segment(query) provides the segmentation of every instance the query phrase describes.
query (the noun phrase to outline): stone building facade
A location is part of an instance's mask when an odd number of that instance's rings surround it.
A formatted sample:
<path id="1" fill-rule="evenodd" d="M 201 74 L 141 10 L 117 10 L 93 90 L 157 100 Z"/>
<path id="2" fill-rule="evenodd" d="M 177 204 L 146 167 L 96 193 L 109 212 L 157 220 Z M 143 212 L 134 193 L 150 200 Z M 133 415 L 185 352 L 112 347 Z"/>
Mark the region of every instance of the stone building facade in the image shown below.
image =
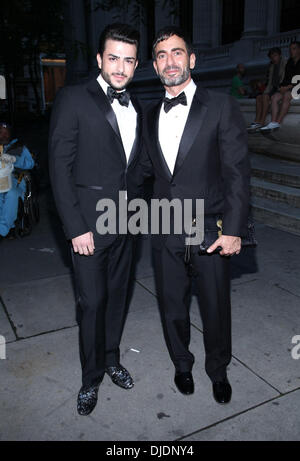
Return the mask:
<path id="1" fill-rule="evenodd" d="M 242 61 L 246 66 L 248 80 L 265 76 L 269 60 L 266 53 L 272 46 L 279 46 L 287 57 L 291 41 L 300 39 L 300 2 L 296 0 L 168 0 L 146 0 L 139 2 L 140 18 L 136 15 L 137 7 L 130 1 L 128 9 L 114 8 L 105 11 L 99 7 L 99 0 L 71 0 L 65 3 L 65 31 L 67 47 L 67 82 L 75 82 L 86 78 L 97 71 L 95 56 L 97 52 L 97 43 L 100 32 L 108 23 L 119 21 L 134 23 L 141 31 L 141 41 L 140 64 L 134 80 L 134 90 L 139 93 L 141 98 L 146 100 L 158 96 L 161 88 L 153 70 L 151 59 L 151 45 L 154 34 L 163 26 L 173 24 L 179 25 L 187 31 L 192 38 L 197 60 L 194 76 L 195 80 L 200 80 L 204 86 L 227 92 L 237 64 Z"/>

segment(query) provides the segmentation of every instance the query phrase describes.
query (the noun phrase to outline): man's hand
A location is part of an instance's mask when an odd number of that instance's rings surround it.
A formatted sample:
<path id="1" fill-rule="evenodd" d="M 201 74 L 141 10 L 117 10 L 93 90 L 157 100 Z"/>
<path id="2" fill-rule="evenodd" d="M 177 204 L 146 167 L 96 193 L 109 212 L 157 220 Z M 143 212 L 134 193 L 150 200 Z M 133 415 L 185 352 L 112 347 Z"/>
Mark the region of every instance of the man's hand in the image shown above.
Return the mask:
<path id="1" fill-rule="evenodd" d="M 240 254 L 241 248 L 241 238 L 239 237 L 222 235 L 221 237 L 217 239 L 214 243 L 207 251 L 207 253 L 211 253 L 216 250 L 217 247 L 222 247 L 222 250 L 218 253 L 222 256 L 231 256 L 235 254 L 237 255 Z"/>
<path id="2" fill-rule="evenodd" d="M 73 247 L 75 253 L 79 253 L 81 255 L 87 255 L 85 256 L 93 255 L 94 253 L 95 248 L 94 244 L 93 233 L 89 232 L 87 233 L 72 239 L 72 243 Z"/>

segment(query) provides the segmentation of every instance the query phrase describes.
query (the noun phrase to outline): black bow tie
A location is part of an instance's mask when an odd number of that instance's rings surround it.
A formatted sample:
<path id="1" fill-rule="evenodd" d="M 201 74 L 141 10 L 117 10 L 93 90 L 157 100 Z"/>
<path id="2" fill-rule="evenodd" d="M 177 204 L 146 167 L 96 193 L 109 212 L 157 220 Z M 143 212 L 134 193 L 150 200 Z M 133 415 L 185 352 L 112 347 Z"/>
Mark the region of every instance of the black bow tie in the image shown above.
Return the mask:
<path id="1" fill-rule="evenodd" d="M 117 92 L 116 90 L 109 86 L 107 89 L 107 96 L 111 104 L 113 103 L 114 99 L 117 99 L 119 101 L 120 105 L 128 107 L 129 106 L 130 96 L 130 95 L 128 91 Z"/>
<path id="2" fill-rule="evenodd" d="M 164 105 L 164 111 L 167 113 L 174 107 L 179 104 L 185 105 L 186 107 L 187 103 L 187 100 L 185 92 L 183 92 L 178 95 L 178 96 L 171 99 L 166 97 L 163 99 Z"/>

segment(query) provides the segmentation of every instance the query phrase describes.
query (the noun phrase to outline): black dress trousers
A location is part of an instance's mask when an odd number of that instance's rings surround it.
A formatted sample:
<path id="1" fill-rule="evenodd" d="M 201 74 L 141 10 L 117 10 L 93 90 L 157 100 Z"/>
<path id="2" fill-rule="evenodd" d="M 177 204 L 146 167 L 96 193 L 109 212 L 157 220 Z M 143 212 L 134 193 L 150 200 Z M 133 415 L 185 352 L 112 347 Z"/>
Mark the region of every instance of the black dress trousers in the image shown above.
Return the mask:
<path id="1" fill-rule="evenodd" d="M 133 250 L 133 240 L 131 235 L 126 236 L 118 236 L 110 246 L 96 249 L 92 256 L 85 256 L 73 253 L 73 262 L 76 288 L 77 292 L 77 319 L 79 327 L 79 337 L 80 357 L 82 369 L 82 385 L 88 386 L 102 382 L 106 366 L 115 366 L 119 364 L 120 354 L 119 347 L 126 317 L 128 308 L 128 298 Z"/>
<path id="2" fill-rule="evenodd" d="M 223 379 L 226 375 L 226 368 L 231 360 L 231 314 L 230 291 L 230 258 L 223 257 L 218 254 L 208 255 L 199 255 L 193 252 L 191 256 L 191 262 L 197 275 L 194 279 L 200 304 L 200 309 L 203 326 L 203 332 L 205 352 L 205 368 L 208 375 L 213 382 Z M 189 312 L 191 297 L 191 280 L 184 262 L 185 248 L 180 239 L 175 236 L 170 236 L 166 244 L 161 250 L 153 249 L 153 258 L 155 270 L 157 293 L 165 340 L 176 371 L 181 372 L 188 372 L 192 370 L 194 359 L 193 354 L 189 351 L 190 337 L 190 319 Z"/>

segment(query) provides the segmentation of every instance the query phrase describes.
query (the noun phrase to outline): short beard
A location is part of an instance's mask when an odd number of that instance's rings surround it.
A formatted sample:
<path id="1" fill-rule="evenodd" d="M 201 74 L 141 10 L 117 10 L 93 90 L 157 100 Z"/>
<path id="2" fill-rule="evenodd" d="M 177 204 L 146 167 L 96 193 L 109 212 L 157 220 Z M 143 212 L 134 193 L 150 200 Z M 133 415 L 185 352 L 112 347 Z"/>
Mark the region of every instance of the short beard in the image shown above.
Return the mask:
<path id="1" fill-rule="evenodd" d="M 131 81 L 133 77 L 129 78 L 126 82 L 126 83 L 119 87 L 116 87 L 112 82 L 109 74 L 102 70 L 101 69 L 101 74 L 103 78 L 106 82 L 108 84 L 115 90 L 117 91 L 121 91 L 125 89 L 129 84 Z"/>
<path id="2" fill-rule="evenodd" d="M 160 79 L 163 85 L 167 87 L 172 87 L 181 85 L 187 81 L 189 79 L 190 75 L 190 69 L 191 68 L 187 67 L 183 70 L 182 74 L 174 79 L 165 77 L 163 74 L 164 73 L 159 74 Z M 167 70 L 168 68 L 164 69 Z"/>

